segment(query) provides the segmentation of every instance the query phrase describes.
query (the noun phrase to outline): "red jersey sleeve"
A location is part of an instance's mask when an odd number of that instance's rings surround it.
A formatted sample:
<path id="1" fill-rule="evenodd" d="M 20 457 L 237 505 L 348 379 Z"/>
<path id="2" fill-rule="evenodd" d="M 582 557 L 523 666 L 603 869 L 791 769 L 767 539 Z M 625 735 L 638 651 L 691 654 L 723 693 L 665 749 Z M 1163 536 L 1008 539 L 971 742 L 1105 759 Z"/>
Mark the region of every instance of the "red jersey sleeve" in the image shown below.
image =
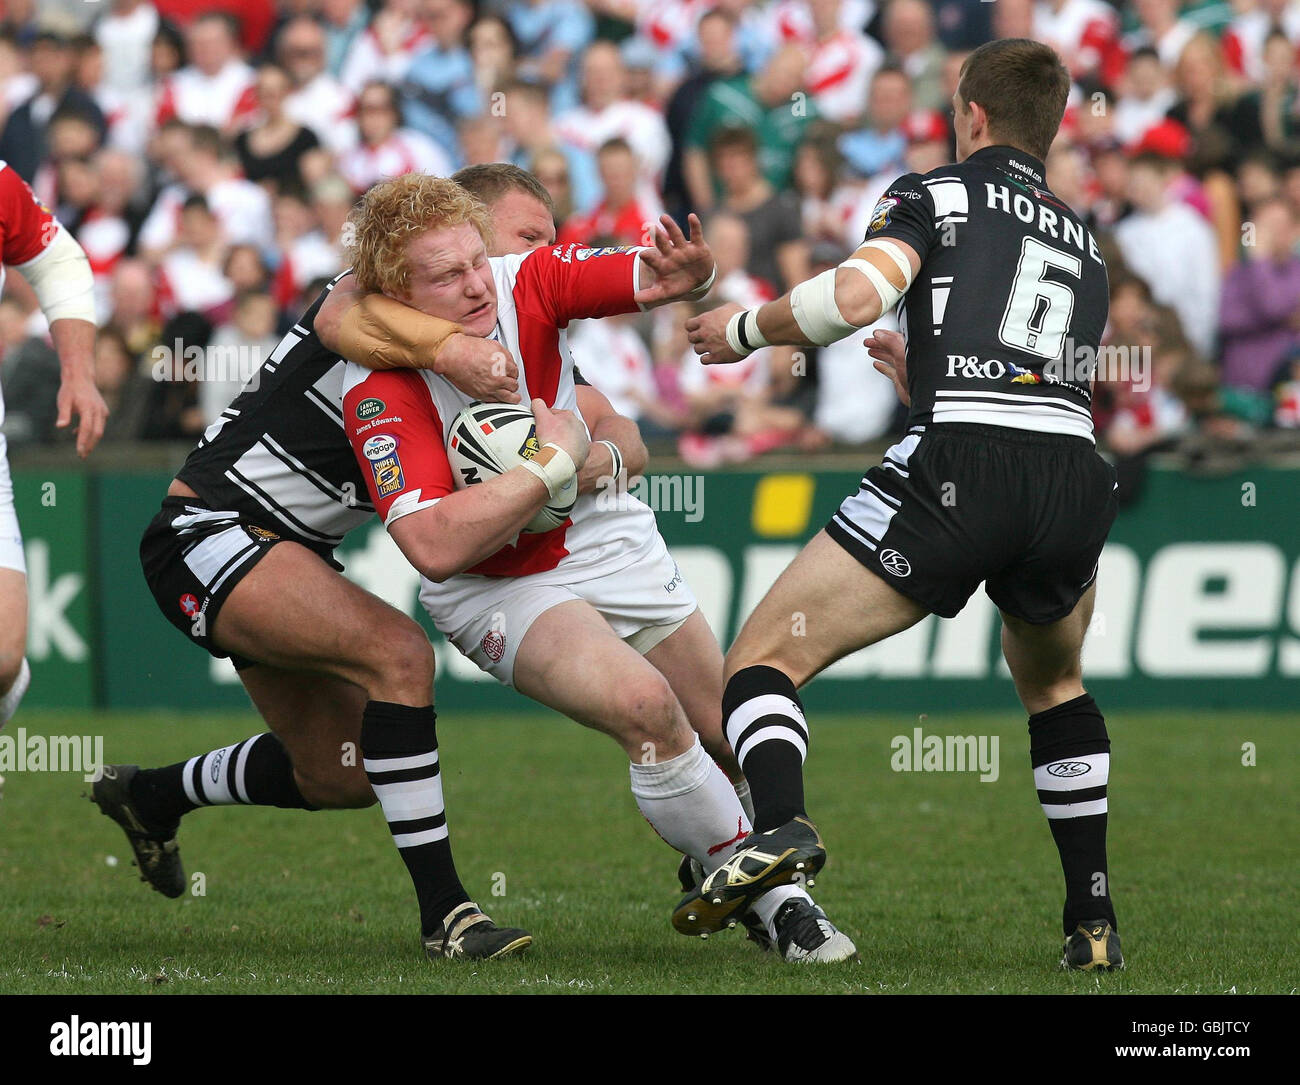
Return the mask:
<path id="1" fill-rule="evenodd" d="M 34 259 L 51 243 L 59 227 L 57 220 L 51 211 L 42 204 L 24 181 L 11 167 L 3 166 L 0 170 L 0 240 L 3 263 L 7 265 L 18 265 Z"/>
<path id="2" fill-rule="evenodd" d="M 386 524 L 452 492 L 455 486 L 443 443 L 442 422 L 422 377 L 415 371 L 392 370 L 372 373 L 349 390 L 344 397 L 344 425 L 376 512 Z"/>
<path id="3" fill-rule="evenodd" d="M 594 318 L 638 311 L 634 297 L 637 287 L 639 248 L 627 246 L 592 248 L 573 243 L 536 249 L 524 258 L 517 273 L 514 297 L 517 310 L 563 329 L 574 319 Z"/>

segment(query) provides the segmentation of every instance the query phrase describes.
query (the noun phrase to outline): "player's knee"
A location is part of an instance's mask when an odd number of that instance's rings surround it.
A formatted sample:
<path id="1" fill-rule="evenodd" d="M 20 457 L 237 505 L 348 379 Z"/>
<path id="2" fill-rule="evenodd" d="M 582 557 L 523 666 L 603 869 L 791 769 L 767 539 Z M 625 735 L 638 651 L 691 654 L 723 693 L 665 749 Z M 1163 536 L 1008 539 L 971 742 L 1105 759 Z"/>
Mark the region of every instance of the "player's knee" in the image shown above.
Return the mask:
<path id="1" fill-rule="evenodd" d="M 0 650 L 0 696 L 7 694 L 17 681 L 22 668 L 23 658 L 23 652 L 21 649 L 13 652 Z"/>
<path id="2" fill-rule="evenodd" d="M 617 711 L 626 740 L 630 743 L 641 745 L 648 743 L 664 750 L 673 747 L 685 729 L 681 726 L 679 705 L 668 682 L 658 672 L 650 671 L 619 681 Z"/>
<path id="3" fill-rule="evenodd" d="M 413 621 L 403 621 L 369 638 L 370 666 L 377 679 L 378 686 L 394 695 L 397 691 L 415 693 L 421 691 L 432 692 L 435 667 L 433 647 L 423 629 Z"/>

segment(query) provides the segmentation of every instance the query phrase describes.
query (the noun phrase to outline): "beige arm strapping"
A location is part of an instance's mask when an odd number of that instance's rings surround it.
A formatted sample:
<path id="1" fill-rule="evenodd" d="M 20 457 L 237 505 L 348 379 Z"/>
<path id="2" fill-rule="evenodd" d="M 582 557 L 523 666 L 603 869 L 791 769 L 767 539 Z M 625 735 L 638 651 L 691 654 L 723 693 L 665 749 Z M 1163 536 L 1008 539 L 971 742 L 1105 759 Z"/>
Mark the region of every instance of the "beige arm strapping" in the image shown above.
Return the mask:
<path id="1" fill-rule="evenodd" d="M 450 336 L 464 331 L 457 323 L 428 315 L 382 294 L 371 293 L 347 310 L 340 322 L 338 336 L 341 354 L 349 360 L 372 370 L 383 370 L 399 368 L 438 370 L 436 362 L 439 349 Z"/>

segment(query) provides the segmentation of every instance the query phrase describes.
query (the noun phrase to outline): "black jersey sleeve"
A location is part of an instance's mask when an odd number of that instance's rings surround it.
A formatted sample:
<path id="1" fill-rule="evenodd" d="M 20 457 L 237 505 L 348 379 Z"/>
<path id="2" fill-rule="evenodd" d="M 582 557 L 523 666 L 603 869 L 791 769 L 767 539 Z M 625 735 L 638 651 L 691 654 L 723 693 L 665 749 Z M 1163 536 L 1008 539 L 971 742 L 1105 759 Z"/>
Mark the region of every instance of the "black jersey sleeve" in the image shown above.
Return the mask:
<path id="1" fill-rule="evenodd" d="M 938 236 L 934 203 L 928 188 L 919 174 L 907 174 L 895 181 L 875 205 L 864 240 L 891 238 L 907 242 L 923 260 Z"/>

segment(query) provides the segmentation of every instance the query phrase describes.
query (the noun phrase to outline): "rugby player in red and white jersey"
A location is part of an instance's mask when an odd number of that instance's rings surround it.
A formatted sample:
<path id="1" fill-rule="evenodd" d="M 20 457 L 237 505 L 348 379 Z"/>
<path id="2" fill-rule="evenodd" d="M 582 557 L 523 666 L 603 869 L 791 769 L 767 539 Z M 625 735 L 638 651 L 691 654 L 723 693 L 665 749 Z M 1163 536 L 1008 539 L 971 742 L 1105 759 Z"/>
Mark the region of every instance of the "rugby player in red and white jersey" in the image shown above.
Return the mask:
<path id="1" fill-rule="evenodd" d="M 486 209 L 443 179 L 410 175 L 378 185 L 365 196 L 355 218 L 354 271 L 357 285 L 499 342 L 521 361 L 520 392 L 532 402 L 542 449 L 529 464 L 464 490 L 456 490 L 445 448 L 450 424 L 472 399 L 441 378 L 405 370 L 376 371 L 351 364 L 344 380 L 344 419 L 376 509 L 400 549 L 423 575 L 421 599 L 436 624 L 462 652 L 503 683 L 615 739 L 629 755 L 632 792 L 641 811 L 662 838 L 709 871 L 725 860 L 750 827 L 736 793 L 708 752 L 733 765 L 715 711 L 693 720 L 673 690 L 688 687 L 691 671 L 711 694 L 720 689 L 720 650 L 655 526 L 653 512 L 624 491 L 581 494 L 565 524 L 547 533 L 520 533 L 523 526 L 585 463 L 588 446 L 564 331 L 569 320 L 631 312 L 707 290 L 714 265 L 694 220 L 689 241 L 667 218 L 652 250 L 547 246 L 519 255 L 488 258 Z M 857 953 L 799 887 L 788 886 L 757 901 L 758 938 L 779 944 L 786 960 L 842 960 Z M 384 447 L 386 470 L 373 470 L 367 453 Z M 365 358 L 368 347 L 350 342 L 343 354 Z"/>
<path id="2" fill-rule="evenodd" d="M 5 266 L 16 268 L 32 288 L 50 329 L 50 335 L 61 364 L 57 426 L 67 427 L 75 414 L 79 420 L 76 445 L 79 456 L 86 457 L 100 440 L 108 411 L 93 381 L 93 354 L 95 334 L 92 270 L 83 250 L 12 168 L 0 160 L 0 289 L 4 283 Z M 25 653 L 27 610 L 25 555 L 15 509 L 4 436 L 0 432 L 0 728 L 12 717 L 31 680 Z M 4 403 L 0 396 L 0 424 L 4 417 Z"/>

